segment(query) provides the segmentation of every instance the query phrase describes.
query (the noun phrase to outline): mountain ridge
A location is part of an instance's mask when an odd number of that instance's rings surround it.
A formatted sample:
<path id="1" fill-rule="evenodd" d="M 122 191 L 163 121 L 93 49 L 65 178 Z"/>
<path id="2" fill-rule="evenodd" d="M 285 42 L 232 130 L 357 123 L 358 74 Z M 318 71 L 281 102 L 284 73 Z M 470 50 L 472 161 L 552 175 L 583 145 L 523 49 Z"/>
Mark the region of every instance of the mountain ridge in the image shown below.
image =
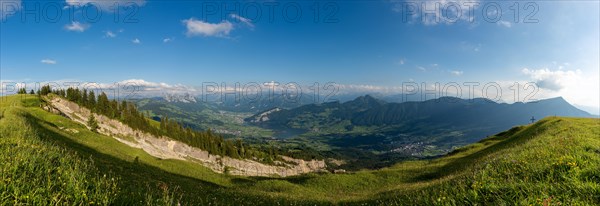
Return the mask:
<path id="1" fill-rule="evenodd" d="M 551 116 L 588 117 L 595 117 L 588 113 L 578 109 L 569 104 L 562 98 L 555 98 L 526 103 L 497 103 L 485 98 L 471 99 L 463 99 L 452 97 L 446 97 L 420 102 L 388 103 L 377 101 L 373 96 L 363 96 L 344 103 L 335 102 L 324 104 L 316 104 L 306 105 L 292 109 L 284 109 L 261 116 L 264 121 L 250 122 L 257 117 L 253 116 L 244 119 L 250 124 L 279 131 L 284 131 L 292 129 L 303 132 L 296 134 L 296 138 L 302 138 L 306 141 L 318 141 L 335 148 L 337 152 L 343 154 L 344 158 L 351 158 L 360 152 L 365 155 L 380 158 L 377 162 L 387 161 L 395 159 L 418 158 L 423 158 L 441 155 L 450 151 L 454 148 L 476 142 L 487 136 L 492 135 L 518 125 L 529 124 L 532 117 L 536 120 Z M 349 165 L 364 165 L 369 167 L 371 161 L 357 162 Z M 349 152 L 346 148 L 351 148 L 355 152 Z M 361 155 L 361 161 L 368 158 Z M 377 154 L 373 155 L 374 150 Z"/>

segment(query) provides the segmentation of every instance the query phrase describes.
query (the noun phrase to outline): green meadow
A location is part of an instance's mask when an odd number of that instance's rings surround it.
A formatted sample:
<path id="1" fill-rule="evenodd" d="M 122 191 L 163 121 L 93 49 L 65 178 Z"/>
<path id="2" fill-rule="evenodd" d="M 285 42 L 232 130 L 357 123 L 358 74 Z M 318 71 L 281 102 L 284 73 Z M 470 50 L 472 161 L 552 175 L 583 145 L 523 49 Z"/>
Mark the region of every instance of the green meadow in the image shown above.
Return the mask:
<path id="1" fill-rule="evenodd" d="M 243 177 L 215 173 L 199 164 L 186 161 L 161 159 L 148 155 L 142 150 L 129 147 L 110 137 L 91 132 L 87 128 L 64 117 L 47 112 L 40 107 L 42 101 L 35 95 L 13 95 L 0 98 L 0 205 L 7 205 L 201 205 L 600 205 L 600 119 L 550 117 L 530 125 L 519 126 L 458 149 L 443 157 L 431 160 L 405 161 L 380 170 L 366 170 L 341 174 L 322 173 L 283 178 Z"/>

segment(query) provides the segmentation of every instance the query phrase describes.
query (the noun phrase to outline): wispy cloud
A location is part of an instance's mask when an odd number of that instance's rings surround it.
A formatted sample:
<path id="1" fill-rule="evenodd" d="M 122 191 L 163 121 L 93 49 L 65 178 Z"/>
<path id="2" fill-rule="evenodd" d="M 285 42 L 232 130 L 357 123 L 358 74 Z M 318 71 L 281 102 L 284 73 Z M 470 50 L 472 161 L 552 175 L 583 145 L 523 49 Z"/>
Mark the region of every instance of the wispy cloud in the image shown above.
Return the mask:
<path id="1" fill-rule="evenodd" d="M 193 18 L 188 19 L 181 22 L 186 26 L 187 31 L 186 34 L 188 37 L 197 36 L 227 37 L 229 34 L 233 29 L 233 24 L 226 20 L 219 23 L 210 23 L 199 20 Z"/>
<path id="2" fill-rule="evenodd" d="M 132 40 L 132 43 L 137 44 L 141 44 L 141 41 L 137 38 L 136 38 Z"/>
<path id="3" fill-rule="evenodd" d="M 74 21 L 70 23 L 72 24 L 66 24 L 64 28 L 69 31 L 82 32 L 83 32 L 91 27 L 89 24 L 86 24 L 75 21 Z"/>
<path id="4" fill-rule="evenodd" d="M 163 43 L 168 43 L 173 41 L 175 39 L 173 38 L 164 38 L 163 41 Z"/>
<path id="5" fill-rule="evenodd" d="M 404 65 L 406 61 L 404 58 L 399 59 L 396 63 L 396 64 L 400 65 Z"/>
<path id="6" fill-rule="evenodd" d="M 451 73 L 451 74 L 455 76 L 460 76 L 465 72 L 461 71 L 454 70 L 449 72 Z"/>
<path id="7" fill-rule="evenodd" d="M 111 31 L 105 31 L 105 37 L 113 38 L 117 36 L 116 34 Z"/>
<path id="8" fill-rule="evenodd" d="M 482 44 L 478 43 L 473 43 L 465 41 L 463 41 L 459 43 L 459 45 L 460 49 L 464 51 L 468 51 L 479 52 L 481 50 Z"/>
<path id="9" fill-rule="evenodd" d="M 234 19 L 247 25 L 248 27 L 252 28 L 256 27 L 255 26 L 250 19 L 240 16 L 236 14 L 230 14 L 230 17 Z"/>
<path id="10" fill-rule="evenodd" d="M 512 23 L 508 21 L 501 20 L 496 23 L 499 25 L 507 28 L 511 28 L 512 27 Z"/>
<path id="11" fill-rule="evenodd" d="M 46 64 L 52 65 L 57 64 L 57 61 L 56 60 L 48 59 L 44 59 L 40 61 L 41 63 Z"/>

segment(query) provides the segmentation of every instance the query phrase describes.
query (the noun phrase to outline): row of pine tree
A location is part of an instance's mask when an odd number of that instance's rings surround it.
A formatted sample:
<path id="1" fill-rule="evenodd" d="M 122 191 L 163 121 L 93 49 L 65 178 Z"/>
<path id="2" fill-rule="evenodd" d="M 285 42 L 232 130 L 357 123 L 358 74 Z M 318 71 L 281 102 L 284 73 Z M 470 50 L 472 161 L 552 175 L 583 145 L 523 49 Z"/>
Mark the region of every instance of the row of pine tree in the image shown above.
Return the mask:
<path id="1" fill-rule="evenodd" d="M 108 96 L 103 92 L 96 96 L 94 91 L 81 90 L 77 88 L 73 88 L 53 90 L 48 85 L 43 87 L 36 93 L 39 95 L 47 95 L 52 93 L 89 109 L 95 113 L 104 115 L 110 118 L 119 120 L 132 128 L 158 136 L 166 136 L 182 142 L 194 147 L 207 151 L 212 154 L 232 157 L 237 158 L 254 159 L 268 163 L 280 158 L 276 149 L 271 148 L 266 151 L 262 151 L 257 148 L 251 147 L 245 144 L 239 139 L 233 140 L 225 139 L 220 135 L 214 133 L 210 130 L 204 131 L 196 131 L 182 125 L 175 121 L 171 120 L 166 116 L 161 118 L 159 127 L 152 125 L 149 113 L 140 112 L 134 103 L 123 101 L 119 103 L 116 99 L 109 100 Z M 94 130 L 97 128 L 97 123 L 92 114 L 87 124 Z"/>

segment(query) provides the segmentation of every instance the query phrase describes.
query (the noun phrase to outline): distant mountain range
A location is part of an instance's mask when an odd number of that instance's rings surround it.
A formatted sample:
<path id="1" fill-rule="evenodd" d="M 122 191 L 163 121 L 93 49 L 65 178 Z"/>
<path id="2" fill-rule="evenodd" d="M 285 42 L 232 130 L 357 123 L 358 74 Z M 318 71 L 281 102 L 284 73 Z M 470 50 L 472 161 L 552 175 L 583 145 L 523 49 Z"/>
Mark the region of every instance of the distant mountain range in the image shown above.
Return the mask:
<path id="1" fill-rule="evenodd" d="M 517 125 L 529 124 L 533 116 L 533 120 L 551 116 L 586 117 L 596 117 L 588 113 L 574 107 L 560 97 L 526 103 L 516 103 L 512 104 L 498 103 L 483 98 L 469 99 L 463 99 L 451 97 L 443 97 L 436 99 L 419 102 L 389 103 L 371 96 L 365 95 L 344 103 L 336 102 L 304 105 L 293 109 L 273 109 L 261 112 L 244 120 L 259 126 L 276 130 L 283 130 L 287 128 L 302 129 L 311 135 L 356 134 L 353 130 L 360 127 L 363 134 L 383 134 L 387 137 L 403 134 L 410 136 L 422 136 L 428 138 L 414 138 L 436 143 L 445 142 L 454 145 L 470 143 Z M 453 133 L 457 135 L 447 135 Z"/>
<path id="2" fill-rule="evenodd" d="M 409 158 L 425 158 L 444 154 L 455 148 L 476 142 L 486 137 L 516 126 L 530 123 L 532 118 L 538 120 L 548 116 L 596 117 L 573 106 L 560 97 L 525 103 L 498 103 L 484 98 L 466 99 L 445 97 L 423 101 L 395 102 L 388 102 L 370 95 L 364 95 L 345 102 L 338 101 L 315 104 L 313 99 L 304 97 L 295 102 L 291 102 L 280 96 L 252 101 L 241 99 L 228 98 L 223 101 L 210 100 L 206 101 L 188 96 L 173 96 L 136 100 L 139 110 L 148 111 L 156 121 L 165 116 L 180 122 L 185 126 L 200 130 L 211 129 L 215 132 L 245 139 L 254 143 L 258 146 L 266 144 L 265 141 L 279 141 L 285 150 L 304 151 L 311 151 L 322 156 L 349 160 L 347 169 L 374 168 L 389 165 L 399 160 Z"/>
<path id="3" fill-rule="evenodd" d="M 450 129 L 459 130 L 470 138 L 480 138 L 509 128 L 513 126 L 530 123 L 531 118 L 540 119 L 548 116 L 597 117 L 579 109 L 573 106 L 560 97 L 525 103 L 520 102 L 511 104 L 495 102 L 484 98 L 466 99 L 451 97 L 444 97 L 423 101 L 410 101 L 401 103 L 384 101 L 371 95 L 360 96 L 350 101 L 317 103 L 311 97 L 301 97 L 292 101 L 280 95 L 275 95 L 270 98 L 259 98 L 257 100 L 235 99 L 232 95 L 222 101 L 215 99 L 206 101 L 190 95 L 167 95 L 162 98 L 154 98 L 137 101 L 142 110 L 149 110 L 158 115 L 169 115 L 176 118 L 186 119 L 185 124 L 192 125 L 196 128 L 207 128 L 201 124 L 215 123 L 223 120 L 208 117 L 223 111 L 240 113 L 252 113 L 256 114 L 244 119 L 247 123 L 275 130 L 284 130 L 293 129 L 297 132 L 303 130 L 307 132 L 312 131 L 320 134 L 341 134 L 354 133 L 352 127 L 369 127 L 368 133 L 382 132 L 387 133 L 414 133 L 431 135 Z"/>
<path id="4" fill-rule="evenodd" d="M 253 113 L 276 107 L 289 109 L 301 106 L 302 105 L 317 103 L 313 96 L 304 95 L 300 96 L 285 96 L 280 94 L 268 95 L 264 95 L 257 97 L 252 97 L 228 95 L 222 98 L 219 96 L 209 96 L 205 97 L 201 96 L 194 96 L 188 93 L 184 93 L 182 94 L 165 94 L 161 97 L 150 98 L 157 102 L 193 104 L 196 107 L 200 106 L 204 108 L 209 107 L 220 110 L 235 112 L 251 112 Z"/>
<path id="5" fill-rule="evenodd" d="M 488 122 L 504 125 L 515 125 L 528 123 L 531 117 L 540 118 L 549 116 L 596 117 L 573 106 L 560 97 L 525 103 L 518 102 L 513 104 L 499 103 L 484 98 L 464 99 L 449 97 L 443 97 L 436 99 L 419 102 L 387 103 L 386 101 L 375 98 L 369 95 L 365 95 L 344 103 L 336 102 L 304 105 L 293 109 L 283 109 L 269 114 L 270 122 L 286 122 L 300 115 L 310 114 L 314 115 L 327 110 L 332 111 L 329 115 L 333 118 L 344 120 L 348 120 L 357 125 L 386 125 L 399 124 L 415 120 L 433 122 L 451 122 L 456 125 L 477 124 Z M 249 122 L 255 117 L 249 117 Z"/>

